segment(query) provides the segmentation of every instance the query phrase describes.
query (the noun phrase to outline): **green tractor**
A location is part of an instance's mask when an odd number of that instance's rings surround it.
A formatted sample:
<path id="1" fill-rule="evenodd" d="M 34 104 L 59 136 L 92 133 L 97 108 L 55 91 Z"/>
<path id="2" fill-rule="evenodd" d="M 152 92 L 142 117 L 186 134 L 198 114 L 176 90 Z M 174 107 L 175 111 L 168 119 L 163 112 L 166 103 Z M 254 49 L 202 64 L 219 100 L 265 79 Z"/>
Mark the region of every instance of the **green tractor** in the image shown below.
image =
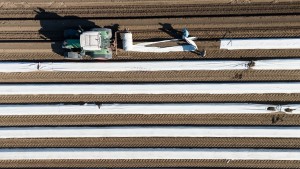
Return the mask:
<path id="1" fill-rule="evenodd" d="M 79 60 L 84 58 L 82 57 L 88 56 L 94 59 L 107 60 L 112 58 L 111 40 L 112 36 L 112 30 L 107 28 L 94 28 L 88 31 L 84 31 L 81 28 L 77 30 L 73 29 L 68 29 L 64 31 L 64 36 L 65 40 L 63 43 L 62 48 L 66 49 L 67 50 L 64 55 L 66 59 L 74 59 Z"/>

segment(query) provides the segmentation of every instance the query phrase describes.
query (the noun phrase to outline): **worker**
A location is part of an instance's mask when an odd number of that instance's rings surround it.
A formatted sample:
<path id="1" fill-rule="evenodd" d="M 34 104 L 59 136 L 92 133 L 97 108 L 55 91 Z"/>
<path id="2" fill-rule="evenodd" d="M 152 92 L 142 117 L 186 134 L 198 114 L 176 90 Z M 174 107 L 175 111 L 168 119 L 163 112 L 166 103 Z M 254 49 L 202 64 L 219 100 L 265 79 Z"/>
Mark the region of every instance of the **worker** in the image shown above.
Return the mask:
<path id="1" fill-rule="evenodd" d="M 188 28 L 183 28 L 182 31 L 182 39 L 187 41 L 187 42 L 195 47 L 195 51 L 197 54 L 202 56 L 203 58 L 206 54 L 206 50 L 200 51 L 199 52 L 198 48 L 194 42 L 189 43 L 189 41 L 185 39 L 189 37 L 189 33 L 187 29 Z"/>
<path id="2" fill-rule="evenodd" d="M 189 34 L 188 30 L 185 28 L 182 30 L 182 39 L 188 38 Z"/>

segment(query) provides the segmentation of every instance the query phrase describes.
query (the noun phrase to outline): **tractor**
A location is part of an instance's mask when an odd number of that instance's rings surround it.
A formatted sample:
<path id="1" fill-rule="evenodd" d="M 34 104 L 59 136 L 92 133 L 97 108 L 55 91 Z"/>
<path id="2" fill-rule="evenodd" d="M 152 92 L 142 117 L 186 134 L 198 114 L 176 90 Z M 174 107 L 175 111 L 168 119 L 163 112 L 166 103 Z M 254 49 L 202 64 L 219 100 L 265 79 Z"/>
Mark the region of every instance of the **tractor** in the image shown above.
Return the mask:
<path id="1" fill-rule="evenodd" d="M 77 30 L 73 29 L 68 29 L 64 31 L 64 37 L 65 39 L 63 43 L 62 48 L 66 50 L 65 55 L 64 53 L 65 58 L 79 60 L 84 58 L 85 57 L 91 57 L 92 59 L 107 60 L 112 58 L 111 40 L 112 36 L 112 30 L 107 28 L 94 28 L 88 31 L 84 31 L 81 27 Z"/>

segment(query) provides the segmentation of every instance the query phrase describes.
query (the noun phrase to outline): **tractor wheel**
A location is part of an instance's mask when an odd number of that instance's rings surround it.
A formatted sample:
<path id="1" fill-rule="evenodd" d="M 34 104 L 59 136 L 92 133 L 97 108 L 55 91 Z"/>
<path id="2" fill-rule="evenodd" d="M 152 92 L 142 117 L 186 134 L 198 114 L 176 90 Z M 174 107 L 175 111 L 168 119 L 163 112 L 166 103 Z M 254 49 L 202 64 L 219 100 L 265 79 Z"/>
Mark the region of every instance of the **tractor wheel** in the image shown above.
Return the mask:
<path id="1" fill-rule="evenodd" d="M 109 60 L 113 57 L 112 56 L 111 54 L 99 54 L 101 55 L 97 55 L 93 56 L 93 59 L 100 60 Z"/>
<path id="2" fill-rule="evenodd" d="M 92 57 L 93 59 L 106 60 L 112 59 L 112 54 L 94 54 L 96 55 L 92 55 Z"/>
<path id="3" fill-rule="evenodd" d="M 112 56 L 113 54 L 111 49 L 109 49 L 108 48 L 107 53 L 103 54 L 102 52 L 101 54 L 94 52 L 90 53 L 90 55 L 93 59 L 106 60 L 112 59 Z"/>
<path id="4" fill-rule="evenodd" d="M 66 59 L 78 60 L 82 59 L 82 56 L 76 52 L 66 52 L 64 55 Z"/>

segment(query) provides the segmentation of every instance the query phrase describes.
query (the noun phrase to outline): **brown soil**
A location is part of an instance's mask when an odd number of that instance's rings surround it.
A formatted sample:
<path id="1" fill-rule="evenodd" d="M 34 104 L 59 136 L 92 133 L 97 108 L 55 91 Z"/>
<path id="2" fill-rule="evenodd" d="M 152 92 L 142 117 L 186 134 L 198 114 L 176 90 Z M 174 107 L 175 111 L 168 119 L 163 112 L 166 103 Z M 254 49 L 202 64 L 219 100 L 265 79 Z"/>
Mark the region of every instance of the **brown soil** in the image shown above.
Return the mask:
<path id="1" fill-rule="evenodd" d="M 235 168 L 271 168 L 282 169 L 299 168 L 300 164 L 300 161 L 290 161 L 260 160 L 198 160 L 194 159 L 182 160 L 158 160 L 154 159 L 148 160 L 143 159 L 133 160 L 128 159 L 124 160 L 95 160 L 85 159 L 87 160 L 79 159 L 80 160 L 72 159 L 67 159 L 63 160 L 0 160 L 0 168 L 37 168 L 53 167 L 62 168 L 60 167 L 69 168 L 76 168 L 80 167 L 89 168 L 103 167 L 107 168 L 123 168 L 154 167 L 201 167 L 219 167 L 226 168 L 230 167 Z"/>
<path id="2" fill-rule="evenodd" d="M 32 83 L 36 82 L 41 83 L 47 83 L 51 82 L 56 83 L 73 83 L 108 82 L 116 83 L 117 82 L 199 82 L 212 81 L 216 82 L 221 81 L 300 81 L 300 70 L 231 70 L 233 71 L 228 70 L 226 71 L 158 71 L 152 72 L 148 71 L 132 72 L 45 72 L 21 73 L 0 73 L 0 83 Z"/>
<path id="3" fill-rule="evenodd" d="M 180 37 L 181 28 L 188 28 L 191 36 L 199 37 L 197 44 L 200 50 L 204 49 L 208 52 L 204 58 L 192 52 L 151 53 L 125 52 L 118 48 L 118 55 L 114 55 L 112 61 L 141 60 L 228 59 L 244 59 L 248 60 L 266 58 L 300 58 L 300 50 L 242 50 L 232 51 L 219 49 L 220 38 L 254 38 L 299 37 L 300 31 L 300 0 L 194 0 L 125 0 L 87 0 L 83 3 L 79 0 L 50 1 L 38 0 L 16 0 L 12 2 L 5 0 L 0 2 L 0 61 L 63 61 L 63 51 L 60 46 L 64 39 L 63 30 L 70 28 L 76 28 L 80 25 L 87 30 L 91 28 L 105 26 L 117 30 L 129 29 L 133 34 L 134 43 L 167 39 Z M 177 125 L 247 126 L 300 126 L 300 115 L 275 113 L 273 114 L 257 114 L 173 115 L 169 114 L 159 115 L 82 115 L 14 116 L 0 116 L 0 126 L 94 126 Z M 0 83 L 94 83 L 109 82 L 113 83 L 126 82 L 171 82 L 246 81 L 300 81 L 300 70 L 234 70 L 232 71 L 170 71 L 148 72 L 45 72 L 23 73 L 0 73 Z M 245 138 L 69 138 L 55 138 L 53 139 L 0 139 L 0 148 L 27 147 L 160 147 L 166 147 L 251 148 L 300 148 L 299 139 Z M 0 95 L 0 104 L 39 103 L 80 103 L 91 102 L 114 103 L 161 103 L 236 102 L 265 102 L 282 104 L 296 102 L 300 102 L 300 94 L 235 94 L 231 95 L 187 94 L 178 94 L 174 95 L 11 95 Z M 299 168 L 300 161 L 210 160 L 88 160 L 0 160 L 0 168 L 53 167 L 162 167 L 219 167 L 248 168 Z"/>
<path id="4" fill-rule="evenodd" d="M 48 8 L 48 12 L 56 13 L 60 16 L 73 16 L 75 15 L 82 18 L 123 18 L 134 17 L 132 18 L 141 17 L 141 18 L 148 17 L 175 17 L 173 16 L 182 17 L 213 16 L 236 15 L 265 15 L 278 14 L 280 10 L 280 14 L 291 14 L 300 12 L 300 2 L 294 2 L 266 3 L 248 3 L 218 4 L 207 4 L 195 3 L 195 0 L 194 3 L 183 3 L 177 4 L 173 2 L 171 3 L 165 3 L 157 4 L 157 2 L 145 5 L 143 4 L 130 4 L 126 5 L 122 4 L 108 5 L 104 5 L 104 6 L 100 4 L 88 7 L 86 6 L 75 6 L 71 8 L 65 7 L 66 8 L 56 7 Z M 17 7 L 13 8 L 13 4 L 11 8 L 3 8 L 0 12 L 0 18 L 19 18 L 34 19 L 36 16 L 36 7 L 28 7 L 21 10 Z M 48 19 L 60 19 L 55 15 L 44 14 L 37 18 Z"/>
<path id="5" fill-rule="evenodd" d="M 71 103 L 101 102 L 106 103 L 110 103 L 114 102 L 119 103 L 151 103 L 155 102 L 159 103 L 172 102 L 177 103 L 200 102 L 256 102 L 293 102 L 300 102 L 300 93 L 292 93 L 290 94 L 157 94 L 153 95 L 149 94 L 134 94 L 130 95 L 122 94 L 114 94 L 108 95 L 104 94 L 100 95 L 0 95 L 0 104 L 15 103 Z"/>
<path id="6" fill-rule="evenodd" d="M 179 0 L 171 0 L 173 1 L 165 0 L 128 0 L 124 1 L 120 0 L 85 0 L 84 2 L 86 3 L 78 3 L 83 1 L 80 0 L 65 0 L 61 2 L 59 2 L 51 0 L 45 2 L 44 0 L 14 0 L 13 2 L 5 0 L 3 0 L 0 4 L 1 4 L 1 8 L 17 8 L 15 7 L 22 8 L 27 8 L 31 7 L 32 8 L 36 7 L 59 8 L 80 7 L 85 6 L 83 7 L 103 6 L 134 5 L 140 5 L 163 4 L 208 4 L 206 5 L 215 4 L 225 4 L 232 5 L 239 4 L 262 3 L 268 4 L 292 2 L 299 2 L 299 0 L 275 0 L 277 1 L 271 0 L 227 0 L 213 0 L 215 1 L 207 0 L 187 0 L 183 1 Z"/>
<path id="7" fill-rule="evenodd" d="M 27 148 L 40 147 L 59 148 L 59 147 L 68 148 L 80 147 L 99 148 L 151 148 L 155 147 L 162 148 L 222 148 L 226 147 L 231 148 L 295 148 L 300 148 L 300 143 L 299 139 L 289 138 L 290 139 L 282 138 L 210 138 L 180 137 L 176 138 L 172 137 L 168 138 L 162 137 L 158 137 L 154 138 L 148 137 L 133 138 L 119 137 L 115 138 L 115 137 L 110 138 L 107 137 L 103 138 L 57 138 L 19 139 L 0 139 L 0 148 L 8 148 L 12 147 L 17 148 Z"/>
<path id="8" fill-rule="evenodd" d="M 117 55 L 113 59 L 119 60 L 136 60 L 145 59 L 149 60 L 156 59 L 201 59 L 223 58 L 265 58 L 299 57 L 299 50 L 245 50 L 231 51 L 219 49 L 219 41 L 214 39 L 227 38 L 273 37 L 297 37 L 300 32 L 299 16 L 295 15 L 289 16 L 279 15 L 281 16 L 264 16 L 260 17 L 256 16 L 248 17 L 212 17 L 181 19 L 168 18 L 148 19 L 94 19 L 90 20 L 78 19 L 50 20 L 16 20 L 9 20 L 1 21 L 2 27 L 0 31 L 0 38 L 6 42 L 1 42 L 0 51 L 0 60 L 63 60 L 63 51 L 61 48 L 61 43 L 63 40 L 63 30 L 71 27 L 75 28 L 79 25 L 83 25 L 88 28 L 99 26 L 112 26 L 118 24 L 118 29 L 122 30 L 126 28 L 133 32 L 133 37 L 135 42 L 152 41 L 161 39 L 176 38 L 176 32 L 181 30 L 184 27 L 189 27 L 191 35 L 199 37 L 198 44 L 199 48 L 207 50 L 207 56 L 203 58 L 194 53 L 188 52 L 174 52 L 161 54 L 155 53 L 123 52 L 120 48 Z M 37 41 L 42 39 L 43 43 Z"/>
<path id="9" fill-rule="evenodd" d="M 43 28 L 42 33 L 48 33 L 51 35 L 50 39 L 58 38 L 61 40 L 64 38 L 60 35 L 65 28 L 76 27 L 80 24 L 84 24 L 83 27 L 93 27 L 94 25 L 103 26 L 109 26 L 113 24 L 118 24 L 120 31 L 126 28 L 133 32 L 134 40 L 147 40 L 150 38 L 170 38 L 169 33 L 162 31 L 172 28 L 179 31 L 184 27 L 188 27 L 192 36 L 196 36 L 202 38 L 241 38 L 250 36 L 266 37 L 270 36 L 272 37 L 276 36 L 280 37 L 285 36 L 290 36 L 294 33 L 291 31 L 298 31 L 299 25 L 299 18 L 297 15 L 287 16 L 282 15 L 278 16 L 267 16 L 259 17 L 255 16 L 249 17 L 219 17 L 189 18 L 182 20 L 171 18 L 143 19 L 88 19 L 89 22 L 83 23 L 87 20 L 78 18 L 72 19 L 54 20 L 56 21 L 48 20 L 9 20 L 1 21 L 1 38 L 8 39 L 40 39 L 37 36 L 41 28 Z M 25 37 L 21 36 L 22 32 Z"/>
<path id="10" fill-rule="evenodd" d="M 176 114 L 146 115 L 139 114 L 131 115 L 34 115 L 12 116 L 0 116 L 0 126 L 105 126 L 110 125 L 114 126 L 133 125 L 213 125 L 217 126 L 224 125 L 237 126 L 235 125 L 252 126 L 256 125 L 261 126 L 261 125 L 284 126 L 300 126 L 300 115 L 296 115 L 279 113 L 271 113 L 269 114 L 209 114 L 203 115 L 187 114 Z"/>

